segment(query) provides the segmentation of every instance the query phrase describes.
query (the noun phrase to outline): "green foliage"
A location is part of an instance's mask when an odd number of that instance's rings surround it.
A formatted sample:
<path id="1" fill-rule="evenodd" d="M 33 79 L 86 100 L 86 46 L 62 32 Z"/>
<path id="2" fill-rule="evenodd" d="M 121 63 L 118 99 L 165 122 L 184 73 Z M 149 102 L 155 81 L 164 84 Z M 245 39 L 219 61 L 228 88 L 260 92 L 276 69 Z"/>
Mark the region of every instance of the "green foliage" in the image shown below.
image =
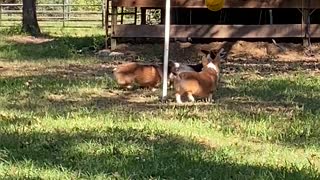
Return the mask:
<path id="1" fill-rule="evenodd" d="M 22 31 L 22 27 L 21 25 L 19 26 L 15 26 L 7 28 L 0 28 L 0 34 L 3 35 L 19 35 L 24 34 Z"/>

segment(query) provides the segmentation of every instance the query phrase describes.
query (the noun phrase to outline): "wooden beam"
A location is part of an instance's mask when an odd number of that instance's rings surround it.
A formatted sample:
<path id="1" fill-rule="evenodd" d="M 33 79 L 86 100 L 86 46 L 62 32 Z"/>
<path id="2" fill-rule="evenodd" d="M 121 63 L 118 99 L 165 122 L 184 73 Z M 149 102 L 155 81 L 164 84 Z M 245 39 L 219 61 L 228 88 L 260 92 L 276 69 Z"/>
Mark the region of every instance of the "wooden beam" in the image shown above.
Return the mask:
<path id="1" fill-rule="evenodd" d="M 301 8 L 301 0 L 225 0 L 225 3 L 224 8 Z M 116 6 L 135 7 L 143 7 L 156 8 L 165 7 L 165 0 L 112 0 L 114 5 Z M 172 0 L 171 2 L 171 6 L 174 7 L 197 8 L 206 8 L 205 4 L 205 0 Z M 320 8 L 320 1 L 318 0 L 312 0 L 310 3 L 310 7 L 308 8 Z"/>
<path id="2" fill-rule="evenodd" d="M 171 25 L 170 38 L 187 38 L 189 37 L 194 38 L 273 38 L 296 37 L 302 37 L 302 31 L 301 24 L 283 24 L 279 25 Z M 164 25 L 141 25 L 137 26 L 131 25 L 117 25 L 115 27 L 113 37 L 129 37 L 158 38 L 164 38 Z M 311 37 L 316 38 L 314 37 L 320 38 L 320 25 L 314 25 L 316 24 L 310 26 L 310 33 Z"/>
<path id="3" fill-rule="evenodd" d="M 141 24 L 144 25 L 146 24 L 146 8 L 141 8 Z"/>

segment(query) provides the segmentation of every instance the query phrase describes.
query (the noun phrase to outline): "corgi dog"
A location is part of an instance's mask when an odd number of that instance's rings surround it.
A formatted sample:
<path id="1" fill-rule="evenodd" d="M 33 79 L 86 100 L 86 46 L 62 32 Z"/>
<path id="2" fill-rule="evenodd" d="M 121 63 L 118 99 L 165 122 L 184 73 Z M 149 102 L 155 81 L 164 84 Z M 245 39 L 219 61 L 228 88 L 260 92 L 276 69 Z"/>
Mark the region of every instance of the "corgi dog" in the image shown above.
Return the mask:
<path id="1" fill-rule="evenodd" d="M 191 102 L 194 102 L 195 100 L 194 96 L 202 98 L 206 98 L 210 103 L 216 90 L 220 76 L 220 64 L 225 54 L 222 47 L 219 52 L 215 56 L 213 51 L 209 51 L 201 50 L 207 55 L 202 58 L 202 64 L 203 66 L 202 71 L 198 72 L 192 71 L 194 72 L 182 72 L 178 74 L 174 77 L 174 85 L 176 102 L 180 104 L 182 103 L 181 96 L 186 95 Z"/>
<path id="2" fill-rule="evenodd" d="M 157 87 L 159 87 L 162 81 L 163 74 L 162 70 L 163 66 L 162 64 L 158 65 L 149 64 L 145 64 L 134 62 L 130 62 L 128 63 L 122 64 L 117 67 L 113 69 L 113 74 L 118 85 L 122 88 L 132 89 L 134 84 L 138 84 L 141 87 L 146 88 L 150 88 L 154 91 Z"/>
<path id="3" fill-rule="evenodd" d="M 169 67 L 170 72 L 168 77 L 169 79 L 168 84 L 170 87 L 173 83 L 174 77 L 178 74 L 182 72 L 201 72 L 203 68 L 203 64 L 202 63 L 194 64 L 185 64 L 177 62 L 171 61 L 169 61 Z M 216 57 L 217 53 L 217 51 L 215 50 L 209 51 L 205 50 L 201 50 L 202 53 L 206 55 L 210 53 L 210 57 L 214 59 Z"/>
<path id="4" fill-rule="evenodd" d="M 203 67 L 202 63 L 196 64 L 184 64 L 177 62 L 169 61 L 169 68 L 168 83 L 168 87 L 172 88 L 173 83 L 175 76 L 182 72 L 199 72 L 201 71 Z"/>

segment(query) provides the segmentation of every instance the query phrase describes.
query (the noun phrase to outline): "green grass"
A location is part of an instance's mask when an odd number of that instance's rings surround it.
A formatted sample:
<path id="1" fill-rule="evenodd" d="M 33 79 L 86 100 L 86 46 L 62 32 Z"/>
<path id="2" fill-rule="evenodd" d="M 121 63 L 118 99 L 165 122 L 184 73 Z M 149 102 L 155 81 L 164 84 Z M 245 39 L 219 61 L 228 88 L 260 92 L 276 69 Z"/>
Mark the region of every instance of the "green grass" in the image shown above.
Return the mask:
<path id="1" fill-rule="evenodd" d="M 34 60 L 63 59 L 77 59 L 82 56 L 91 55 L 91 53 L 96 51 L 100 49 L 104 46 L 104 40 L 103 31 L 94 30 L 89 32 L 84 30 L 80 30 L 58 29 L 54 32 L 51 30 L 44 29 L 44 34 L 48 34 L 44 38 L 44 42 L 40 44 L 36 43 L 31 44 L 29 43 L 24 44 L 20 42 L 23 36 L 12 37 L 12 41 L 8 42 L 1 36 L 0 47 L 1 49 L 0 54 L 0 58 L 8 61 L 12 60 L 16 61 L 23 60 L 29 60 L 36 61 Z M 15 27 L 8 29 L 2 29 L 2 34 L 19 34 L 20 28 Z"/>
<path id="2" fill-rule="evenodd" d="M 236 73 L 224 73 L 222 77 L 224 82 L 219 89 L 215 103 L 209 104 L 200 102 L 195 105 L 178 106 L 174 103 L 161 104 L 158 100 L 161 91 L 153 93 L 146 90 L 137 90 L 133 92 L 125 92 L 118 90 L 110 73 L 112 62 L 102 61 L 94 57 L 95 50 L 87 47 L 95 47 L 94 42 L 103 42 L 103 36 L 97 33 L 66 32 L 62 30 L 57 32 L 46 31 L 50 37 L 54 37 L 54 41 L 37 44 L 24 44 L 6 41 L 11 35 L 1 36 L 0 47 L 0 137 L 0 179 L 193 179 L 320 179 L 320 155 L 319 143 L 320 133 L 320 76 L 309 71 L 296 71 L 258 74 L 241 66 Z M 87 49 L 82 53 L 77 53 L 78 49 Z M 153 54 L 144 54 L 149 59 Z M 278 67 L 284 66 L 280 64 L 271 64 Z M 225 70 L 231 65 L 225 64 Z"/>

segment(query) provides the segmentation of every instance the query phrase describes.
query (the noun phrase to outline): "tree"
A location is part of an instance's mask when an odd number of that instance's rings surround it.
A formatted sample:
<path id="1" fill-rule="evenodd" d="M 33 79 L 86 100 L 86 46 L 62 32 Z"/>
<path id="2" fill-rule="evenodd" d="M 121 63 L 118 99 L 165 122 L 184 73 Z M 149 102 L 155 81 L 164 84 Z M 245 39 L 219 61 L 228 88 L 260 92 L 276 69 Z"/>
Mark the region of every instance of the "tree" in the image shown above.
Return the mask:
<path id="1" fill-rule="evenodd" d="M 23 24 L 22 31 L 32 35 L 35 36 L 40 34 L 41 33 L 38 22 L 36 12 L 36 0 L 23 0 Z"/>

